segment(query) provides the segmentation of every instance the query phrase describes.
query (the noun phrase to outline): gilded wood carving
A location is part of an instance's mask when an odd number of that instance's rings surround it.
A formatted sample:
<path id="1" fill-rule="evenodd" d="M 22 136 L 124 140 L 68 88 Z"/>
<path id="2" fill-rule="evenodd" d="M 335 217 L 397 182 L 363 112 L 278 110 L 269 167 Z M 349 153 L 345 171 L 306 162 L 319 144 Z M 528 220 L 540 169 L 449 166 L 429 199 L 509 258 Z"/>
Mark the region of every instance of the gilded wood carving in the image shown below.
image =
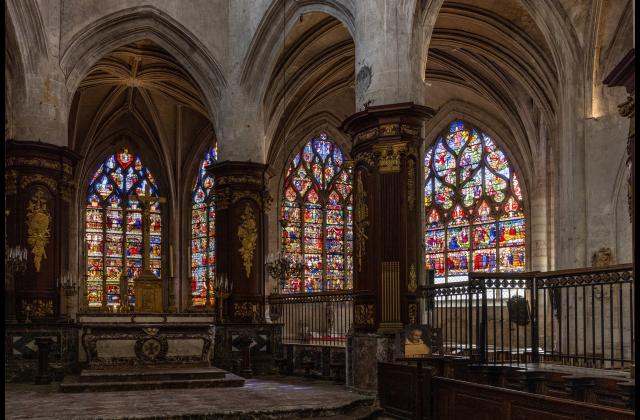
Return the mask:
<path id="1" fill-rule="evenodd" d="M 374 146 L 374 151 L 378 158 L 378 169 L 381 174 L 392 173 L 396 173 L 400 171 L 401 163 L 401 156 L 406 150 L 406 144 L 394 144 L 389 146 L 385 145 L 378 145 Z"/>
<path id="2" fill-rule="evenodd" d="M 360 170 L 357 176 L 357 181 L 355 197 L 354 216 L 354 225 L 356 244 L 358 267 L 358 272 L 360 272 L 362 267 L 362 259 L 366 254 L 365 242 L 368 238 L 366 234 L 366 229 L 369 225 L 368 216 L 368 207 L 366 203 L 367 194 L 364 190 L 362 179 L 362 172 Z"/>
<path id="3" fill-rule="evenodd" d="M 407 159 L 407 170 L 408 174 L 407 187 L 407 199 L 410 211 L 413 210 L 415 203 L 415 163 L 413 159 Z"/>
<path id="4" fill-rule="evenodd" d="M 373 304 L 359 304 L 355 306 L 355 314 L 354 318 L 356 324 L 361 325 L 374 325 L 374 318 L 375 312 Z"/>
<path id="5" fill-rule="evenodd" d="M 417 282 L 415 265 L 411 264 L 409 272 L 409 281 L 407 287 L 407 288 L 410 293 L 414 293 L 417 289 Z"/>
<path id="6" fill-rule="evenodd" d="M 28 243 L 34 256 L 34 264 L 37 272 L 40 272 L 42 258 L 46 258 L 45 247 L 48 243 L 50 238 L 50 231 L 51 217 L 47 208 L 45 196 L 42 190 L 37 190 L 31 199 L 27 208 L 27 218 L 26 222 L 28 229 Z"/>
<path id="7" fill-rule="evenodd" d="M 250 277 L 254 253 L 257 245 L 257 224 L 255 220 L 254 212 L 249 204 L 247 204 L 241 217 L 242 222 L 238 229 L 238 237 L 241 243 L 239 250 L 242 257 L 247 277 L 248 279 Z"/>

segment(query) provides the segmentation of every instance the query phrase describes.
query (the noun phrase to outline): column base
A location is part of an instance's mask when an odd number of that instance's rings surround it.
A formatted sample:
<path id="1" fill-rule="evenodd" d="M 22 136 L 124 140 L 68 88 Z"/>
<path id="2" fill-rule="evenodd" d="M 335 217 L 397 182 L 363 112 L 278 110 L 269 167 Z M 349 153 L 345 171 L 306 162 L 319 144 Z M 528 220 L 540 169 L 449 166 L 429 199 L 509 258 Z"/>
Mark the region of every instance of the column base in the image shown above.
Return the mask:
<path id="1" fill-rule="evenodd" d="M 378 385 L 378 362 L 392 362 L 399 356 L 398 349 L 396 349 L 395 334 L 379 333 L 354 333 L 348 342 L 347 349 L 347 385 L 351 387 L 355 390 L 364 392 L 369 394 L 373 393 L 377 393 Z"/>

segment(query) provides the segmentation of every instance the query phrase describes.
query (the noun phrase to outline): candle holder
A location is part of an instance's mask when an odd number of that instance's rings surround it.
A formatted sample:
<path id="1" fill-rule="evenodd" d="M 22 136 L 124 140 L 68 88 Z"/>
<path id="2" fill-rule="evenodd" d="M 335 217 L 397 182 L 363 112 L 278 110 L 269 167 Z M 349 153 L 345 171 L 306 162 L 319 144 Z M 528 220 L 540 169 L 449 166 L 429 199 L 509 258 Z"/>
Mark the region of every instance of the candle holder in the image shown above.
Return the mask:
<path id="1" fill-rule="evenodd" d="M 5 282 L 6 316 L 6 320 L 9 322 L 16 322 L 15 284 L 15 274 L 24 272 L 27 268 L 28 254 L 27 249 L 19 245 L 11 247 L 5 247 Z"/>
<path id="2" fill-rule="evenodd" d="M 72 321 L 71 312 L 71 298 L 77 294 L 79 290 L 77 284 L 73 281 L 69 272 L 64 271 L 56 281 L 57 285 L 61 290 L 65 297 L 65 304 L 66 312 L 65 316 L 67 320 Z"/>
<path id="3" fill-rule="evenodd" d="M 218 317 L 220 323 L 224 322 L 224 303 L 228 298 L 231 294 L 232 288 L 232 282 L 229 281 L 227 276 L 228 275 L 224 274 L 214 281 L 214 290 L 215 302 L 217 306 L 218 312 Z"/>
<path id="4" fill-rule="evenodd" d="M 278 286 L 277 292 L 282 292 L 284 291 L 287 279 L 291 278 L 302 277 L 304 270 L 304 265 L 298 257 L 287 255 L 281 255 L 277 256 L 272 254 L 267 257 L 266 266 L 268 274 L 278 282 Z"/>

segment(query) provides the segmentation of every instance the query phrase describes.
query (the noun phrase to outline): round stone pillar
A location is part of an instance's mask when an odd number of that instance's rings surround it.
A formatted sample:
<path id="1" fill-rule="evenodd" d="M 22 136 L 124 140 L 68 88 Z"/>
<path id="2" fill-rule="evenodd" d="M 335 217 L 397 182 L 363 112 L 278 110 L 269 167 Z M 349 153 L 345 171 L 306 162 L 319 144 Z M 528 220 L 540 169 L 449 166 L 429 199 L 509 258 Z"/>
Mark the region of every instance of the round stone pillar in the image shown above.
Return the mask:
<path id="1" fill-rule="evenodd" d="M 389 105 L 370 107 L 347 118 L 342 125 L 342 130 L 351 135 L 353 140 L 352 155 L 354 162 L 354 288 L 353 385 L 359 389 L 376 390 L 377 361 L 393 361 L 394 334 L 406 325 L 419 322 L 419 309 L 416 297 L 419 281 L 422 228 L 420 220 L 421 193 L 420 152 L 422 127 L 425 120 L 433 115 L 433 109 L 409 102 Z"/>
<path id="2" fill-rule="evenodd" d="M 353 115 L 343 122 L 342 129 L 353 137 L 352 155 L 354 162 L 354 324 L 356 331 L 377 332 L 392 332 L 417 321 L 416 292 L 417 288 L 422 236 L 420 220 L 420 189 L 421 184 L 419 151 L 422 142 L 421 131 L 423 121 L 434 114 L 430 108 L 410 103 L 372 107 Z"/>
<path id="3" fill-rule="evenodd" d="M 209 170 L 215 181 L 214 195 L 216 215 L 215 222 L 216 246 L 216 278 L 228 278 L 232 285 L 232 291 L 224 304 L 223 319 L 232 322 L 256 322 L 264 319 L 264 280 L 265 210 L 270 201 L 265 185 L 264 176 L 266 165 L 252 162 L 237 162 L 225 161 L 211 166 Z"/>

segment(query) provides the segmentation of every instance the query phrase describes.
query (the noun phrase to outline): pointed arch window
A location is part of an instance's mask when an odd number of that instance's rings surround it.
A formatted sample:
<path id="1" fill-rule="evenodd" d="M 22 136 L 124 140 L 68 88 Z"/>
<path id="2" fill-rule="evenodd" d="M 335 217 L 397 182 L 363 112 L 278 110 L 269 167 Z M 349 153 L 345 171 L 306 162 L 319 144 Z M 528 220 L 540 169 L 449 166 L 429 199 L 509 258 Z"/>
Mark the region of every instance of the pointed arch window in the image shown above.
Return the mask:
<path id="1" fill-rule="evenodd" d="M 149 185 L 150 194 L 158 198 L 159 189 L 152 174 L 139 157 L 125 148 L 108 157 L 99 167 L 90 181 L 85 212 L 85 238 L 87 257 L 87 290 L 89 307 L 112 306 L 121 303 L 121 279 L 123 275 L 130 280 L 142 273 L 142 257 L 143 253 L 142 236 L 142 208 L 135 196 L 145 194 L 146 185 Z M 161 258 L 162 236 L 161 230 L 162 220 L 160 204 L 156 203 L 151 208 L 150 251 L 150 267 L 156 276 L 160 278 L 162 266 Z M 129 304 L 135 305 L 133 282 L 128 280 L 128 290 Z"/>
<path id="2" fill-rule="evenodd" d="M 486 133 L 461 121 L 454 121 L 439 137 L 425 155 L 425 234 L 426 268 L 435 270 L 435 283 L 467 280 L 469 271 L 486 272 L 517 272 L 525 270 L 525 249 L 526 223 L 523 207 L 523 195 L 518 178 L 506 156 Z"/>
<path id="3" fill-rule="evenodd" d="M 296 154 L 288 166 L 283 187 L 281 213 L 283 253 L 304 262 L 304 278 L 291 278 L 288 282 L 288 292 L 311 292 L 315 291 L 352 288 L 353 256 L 352 205 L 352 176 L 350 166 L 345 163 L 342 150 L 323 131 L 317 137 L 311 140 Z"/>
<path id="4" fill-rule="evenodd" d="M 217 159 L 217 151 L 215 146 L 209 149 L 200 163 L 197 179 L 193 187 L 191 227 L 191 290 L 192 306 L 199 307 L 207 304 L 207 284 L 209 284 L 209 303 L 213 305 L 213 281 L 216 261 L 215 252 L 215 209 L 211 194 L 214 183 L 214 178 L 207 174 L 207 168 L 215 163 Z"/>

